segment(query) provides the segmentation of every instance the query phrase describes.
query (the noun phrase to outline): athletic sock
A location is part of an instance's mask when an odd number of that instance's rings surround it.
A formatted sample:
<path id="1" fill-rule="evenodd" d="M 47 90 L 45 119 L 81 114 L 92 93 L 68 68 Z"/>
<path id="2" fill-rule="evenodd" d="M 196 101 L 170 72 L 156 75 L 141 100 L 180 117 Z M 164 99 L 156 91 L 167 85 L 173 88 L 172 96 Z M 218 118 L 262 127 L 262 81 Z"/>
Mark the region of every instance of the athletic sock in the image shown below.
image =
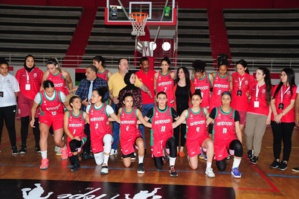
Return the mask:
<path id="1" fill-rule="evenodd" d="M 211 162 L 207 162 L 207 168 L 211 168 L 212 163 Z"/>
<path id="2" fill-rule="evenodd" d="M 108 166 L 109 155 L 104 154 L 104 160 L 103 164 L 107 165 Z"/>
<path id="3" fill-rule="evenodd" d="M 139 165 L 141 162 L 142 164 L 144 160 L 144 156 L 138 156 L 138 161 Z"/>
<path id="4" fill-rule="evenodd" d="M 43 159 L 47 159 L 47 151 L 41 151 L 42 160 Z"/>
<path id="5" fill-rule="evenodd" d="M 170 157 L 169 158 L 169 164 L 170 166 L 174 166 L 175 164 L 176 158 Z"/>
<path id="6" fill-rule="evenodd" d="M 233 164 L 232 168 L 238 168 L 240 164 L 241 160 L 242 159 L 236 158 L 234 158 Z"/>

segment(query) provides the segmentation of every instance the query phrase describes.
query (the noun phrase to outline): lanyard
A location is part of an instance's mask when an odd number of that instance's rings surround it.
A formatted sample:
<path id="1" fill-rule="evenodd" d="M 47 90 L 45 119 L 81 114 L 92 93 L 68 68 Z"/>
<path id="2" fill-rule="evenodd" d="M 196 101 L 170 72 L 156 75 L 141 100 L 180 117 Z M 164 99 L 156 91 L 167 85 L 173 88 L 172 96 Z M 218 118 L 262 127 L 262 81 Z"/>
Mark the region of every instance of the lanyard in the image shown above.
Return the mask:
<path id="1" fill-rule="evenodd" d="M 29 75 L 27 71 L 26 72 L 26 76 L 27 84 L 29 84 Z"/>
<path id="2" fill-rule="evenodd" d="M 281 87 L 281 104 L 283 101 L 283 96 L 289 91 L 290 87 L 287 88 L 285 92 L 283 92 L 283 87 Z"/>
<path id="3" fill-rule="evenodd" d="M 258 99 L 259 87 L 257 83 L 256 88 L 256 102 Z"/>
<path id="4" fill-rule="evenodd" d="M 244 76 L 242 79 L 239 77 L 238 76 L 239 82 L 239 90 L 241 90 L 242 82 L 244 80 Z"/>

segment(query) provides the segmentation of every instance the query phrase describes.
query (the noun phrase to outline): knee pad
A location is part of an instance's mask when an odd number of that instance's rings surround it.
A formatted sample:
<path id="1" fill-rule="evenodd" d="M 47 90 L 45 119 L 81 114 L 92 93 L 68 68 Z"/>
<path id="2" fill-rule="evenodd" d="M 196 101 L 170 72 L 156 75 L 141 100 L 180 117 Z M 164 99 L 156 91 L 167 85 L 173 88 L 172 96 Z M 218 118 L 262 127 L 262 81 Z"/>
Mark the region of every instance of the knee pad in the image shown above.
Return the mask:
<path id="1" fill-rule="evenodd" d="M 104 159 L 104 155 L 103 152 L 98 153 L 94 154 L 94 158 L 97 165 L 102 165 Z"/>
<path id="2" fill-rule="evenodd" d="M 106 134 L 103 138 L 104 148 L 104 152 L 106 153 L 110 153 L 113 140 L 113 138 L 110 134 Z"/>
<path id="3" fill-rule="evenodd" d="M 226 169 L 226 165 L 225 158 L 224 160 L 218 161 L 216 161 L 216 165 L 219 171 L 224 171 Z"/>

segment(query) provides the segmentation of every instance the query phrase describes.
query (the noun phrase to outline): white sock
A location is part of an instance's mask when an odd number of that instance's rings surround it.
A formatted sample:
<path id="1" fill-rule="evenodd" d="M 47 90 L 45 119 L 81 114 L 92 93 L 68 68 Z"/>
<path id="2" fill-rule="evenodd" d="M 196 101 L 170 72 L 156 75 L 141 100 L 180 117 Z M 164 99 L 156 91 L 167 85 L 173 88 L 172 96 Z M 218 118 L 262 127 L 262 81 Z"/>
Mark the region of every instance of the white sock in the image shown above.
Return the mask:
<path id="1" fill-rule="evenodd" d="M 236 158 L 234 158 L 233 164 L 232 168 L 238 168 L 240 164 L 241 160 L 242 159 Z"/>
<path id="2" fill-rule="evenodd" d="M 104 160 L 103 165 L 104 163 L 107 167 L 108 165 L 109 155 L 104 154 Z"/>
<path id="3" fill-rule="evenodd" d="M 43 159 L 47 159 L 47 151 L 41 151 L 42 160 Z"/>
<path id="4" fill-rule="evenodd" d="M 138 161 L 139 165 L 141 163 L 143 163 L 144 157 L 145 156 L 138 156 Z"/>
<path id="5" fill-rule="evenodd" d="M 211 162 L 207 162 L 207 168 L 211 168 L 212 163 Z"/>
<path id="6" fill-rule="evenodd" d="M 98 153 L 94 154 L 94 158 L 97 165 L 102 165 L 104 157 L 103 156 L 103 152 Z"/>
<path id="7" fill-rule="evenodd" d="M 175 164 L 176 158 L 170 157 L 169 158 L 169 164 L 170 166 L 174 166 Z"/>

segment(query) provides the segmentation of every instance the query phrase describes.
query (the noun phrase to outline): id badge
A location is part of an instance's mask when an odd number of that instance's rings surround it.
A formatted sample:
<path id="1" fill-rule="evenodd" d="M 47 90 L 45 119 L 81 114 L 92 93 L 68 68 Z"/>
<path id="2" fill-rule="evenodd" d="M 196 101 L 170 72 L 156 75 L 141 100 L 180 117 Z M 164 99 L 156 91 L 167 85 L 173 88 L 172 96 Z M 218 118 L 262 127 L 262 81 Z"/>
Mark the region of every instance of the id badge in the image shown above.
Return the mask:
<path id="1" fill-rule="evenodd" d="M 278 108 L 279 109 L 284 109 L 284 104 L 283 103 L 279 103 Z"/>
<path id="2" fill-rule="evenodd" d="M 25 90 L 30 90 L 31 89 L 31 85 L 30 84 L 26 84 L 25 86 Z"/>
<path id="3" fill-rule="evenodd" d="M 242 90 L 238 90 L 237 92 L 237 96 L 242 96 Z"/>
<path id="4" fill-rule="evenodd" d="M 227 128 L 223 128 L 223 134 L 226 134 L 227 132 Z"/>
<path id="5" fill-rule="evenodd" d="M 2 91 L 0 91 L 0 97 L 4 97 L 4 92 Z"/>
<path id="6" fill-rule="evenodd" d="M 255 108 L 259 108 L 259 101 L 254 101 L 254 106 Z"/>

